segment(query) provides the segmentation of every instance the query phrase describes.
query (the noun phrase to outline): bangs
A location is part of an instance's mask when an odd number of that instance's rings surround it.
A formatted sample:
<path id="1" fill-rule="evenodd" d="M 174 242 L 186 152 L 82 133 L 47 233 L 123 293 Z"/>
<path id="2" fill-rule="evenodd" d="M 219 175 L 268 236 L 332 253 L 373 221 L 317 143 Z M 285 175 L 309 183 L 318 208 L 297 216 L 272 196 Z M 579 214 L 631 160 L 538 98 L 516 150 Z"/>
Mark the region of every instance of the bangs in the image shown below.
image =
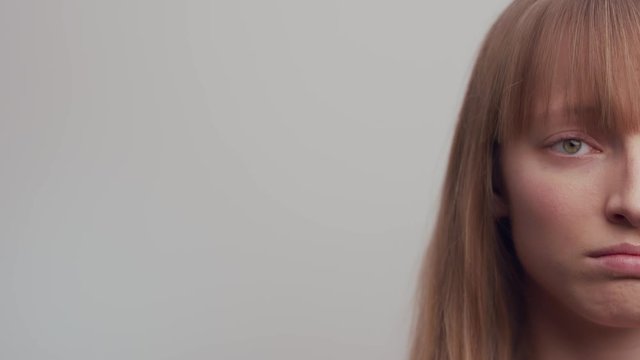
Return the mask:
<path id="1" fill-rule="evenodd" d="M 548 121 L 551 116 L 562 116 L 582 127 L 601 131 L 623 133 L 640 130 L 640 8 L 635 0 L 539 0 L 532 3 L 516 24 L 511 37 L 514 58 L 506 67 L 506 82 L 498 113 L 497 140 L 502 143 L 509 136 L 521 134 L 529 129 L 535 121 Z"/>

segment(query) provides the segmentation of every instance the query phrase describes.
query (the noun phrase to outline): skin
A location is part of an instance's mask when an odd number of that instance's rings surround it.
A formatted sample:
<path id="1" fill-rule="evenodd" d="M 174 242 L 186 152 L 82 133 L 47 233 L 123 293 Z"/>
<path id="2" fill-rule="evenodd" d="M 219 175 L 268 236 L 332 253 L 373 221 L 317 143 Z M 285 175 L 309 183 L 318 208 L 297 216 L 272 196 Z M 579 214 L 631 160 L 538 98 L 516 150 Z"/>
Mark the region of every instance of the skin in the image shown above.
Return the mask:
<path id="1" fill-rule="evenodd" d="M 516 253 L 525 271 L 525 293 L 528 322 L 524 325 L 529 359 L 622 359 L 640 359 L 640 275 L 623 274 L 604 267 L 588 254 L 596 250 L 620 243 L 640 245 L 640 133 L 621 134 L 590 131 L 559 112 L 564 99 L 554 95 L 547 121 L 535 121 L 529 132 L 509 140 L 501 146 L 501 164 L 506 194 L 500 200 L 501 216 L 510 216 Z"/>

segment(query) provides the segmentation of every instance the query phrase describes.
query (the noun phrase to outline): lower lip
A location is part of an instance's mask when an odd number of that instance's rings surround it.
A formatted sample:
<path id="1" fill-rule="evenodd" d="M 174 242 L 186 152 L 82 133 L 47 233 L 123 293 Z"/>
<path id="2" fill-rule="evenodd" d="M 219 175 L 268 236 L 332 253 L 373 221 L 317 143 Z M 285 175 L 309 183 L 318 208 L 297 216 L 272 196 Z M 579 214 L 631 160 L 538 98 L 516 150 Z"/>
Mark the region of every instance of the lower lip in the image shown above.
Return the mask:
<path id="1" fill-rule="evenodd" d="M 594 259 L 598 264 L 608 269 L 620 274 L 637 276 L 640 277 L 640 256 L 635 255 L 621 254 L 614 255 L 601 256 Z"/>

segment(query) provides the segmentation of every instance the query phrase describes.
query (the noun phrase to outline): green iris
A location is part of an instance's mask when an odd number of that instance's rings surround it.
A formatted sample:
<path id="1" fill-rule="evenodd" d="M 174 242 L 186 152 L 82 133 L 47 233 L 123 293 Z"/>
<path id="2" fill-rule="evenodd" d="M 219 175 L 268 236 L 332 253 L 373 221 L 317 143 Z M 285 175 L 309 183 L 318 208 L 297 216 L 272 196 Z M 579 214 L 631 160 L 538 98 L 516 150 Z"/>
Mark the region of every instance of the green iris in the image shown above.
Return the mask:
<path id="1" fill-rule="evenodd" d="M 582 145 L 582 141 L 575 139 L 567 139 L 562 142 L 562 147 L 564 151 L 565 151 L 569 154 L 576 154 L 580 149 Z"/>

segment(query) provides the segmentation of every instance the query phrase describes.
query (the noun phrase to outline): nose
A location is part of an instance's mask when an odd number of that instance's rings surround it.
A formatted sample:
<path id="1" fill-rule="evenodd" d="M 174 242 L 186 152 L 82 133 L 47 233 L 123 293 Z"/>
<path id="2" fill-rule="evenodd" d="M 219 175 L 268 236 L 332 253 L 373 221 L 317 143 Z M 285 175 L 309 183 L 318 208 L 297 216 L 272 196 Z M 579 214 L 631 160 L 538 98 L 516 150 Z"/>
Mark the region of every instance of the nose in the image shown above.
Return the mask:
<path id="1" fill-rule="evenodd" d="M 640 137 L 635 137 L 633 141 L 628 141 L 625 145 L 624 155 L 620 158 L 622 166 L 616 168 L 615 173 L 619 175 L 618 180 L 613 182 L 614 189 L 611 192 L 607 200 L 605 212 L 608 220 L 613 223 L 629 227 L 640 228 Z"/>

